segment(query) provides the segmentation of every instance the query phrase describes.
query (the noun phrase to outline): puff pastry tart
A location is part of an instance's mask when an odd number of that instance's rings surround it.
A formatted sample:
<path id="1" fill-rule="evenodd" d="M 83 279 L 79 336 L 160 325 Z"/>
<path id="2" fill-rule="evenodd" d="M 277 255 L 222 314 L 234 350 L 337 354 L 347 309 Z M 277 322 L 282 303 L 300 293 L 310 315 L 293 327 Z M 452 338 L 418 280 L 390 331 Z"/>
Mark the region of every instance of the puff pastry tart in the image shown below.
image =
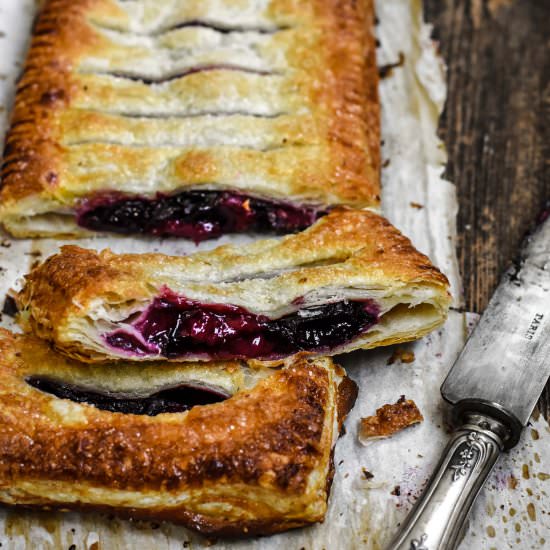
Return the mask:
<path id="1" fill-rule="evenodd" d="M 213 0 L 206 2 L 178 0 L 47 0 L 38 17 L 24 71 L 19 83 L 3 161 L 0 217 L 8 231 L 17 236 L 82 235 L 90 230 L 177 236 L 199 240 L 237 231 L 290 233 L 304 229 L 337 204 L 363 208 L 379 203 L 379 128 L 375 48 L 371 30 L 373 15 L 372 0 L 280 0 L 252 1 Z"/>
<path id="2" fill-rule="evenodd" d="M 59 350 L 85 361 L 101 361 L 109 359 L 159 360 L 166 358 L 181 361 L 244 358 L 276 361 L 303 351 L 314 353 L 331 354 L 416 339 L 444 322 L 450 299 L 447 279 L 385 219 L 369 211 L 336 209 L 303 232 L 276 239 L 262 240 L 240 247 L 229 245 L 184 257 L 172 257 L 159 254 L 116 255 L 107 250 L 100 253 L 68 245 L 32 271 L 17 298 L 21 321 L 39 336 L 53 342 Z"/>
<path id="3" fill-rule="evenodd" d="M 344 419 L 356 398 L 356 385 L 329 359 L 299 359 L 278 370 L 250 366 L 236 362 L 209 364 L 169 364 L 160 369 L 133 363 L 93 368 L 57 355 L 41 340 L 0 330 L 0 503 L 48 508 L 100 510 L 133 518 L 169 520 L 207 534 L 238 536 L 272 533 L 324 520 L 333 472 L 332 452 Z"/>

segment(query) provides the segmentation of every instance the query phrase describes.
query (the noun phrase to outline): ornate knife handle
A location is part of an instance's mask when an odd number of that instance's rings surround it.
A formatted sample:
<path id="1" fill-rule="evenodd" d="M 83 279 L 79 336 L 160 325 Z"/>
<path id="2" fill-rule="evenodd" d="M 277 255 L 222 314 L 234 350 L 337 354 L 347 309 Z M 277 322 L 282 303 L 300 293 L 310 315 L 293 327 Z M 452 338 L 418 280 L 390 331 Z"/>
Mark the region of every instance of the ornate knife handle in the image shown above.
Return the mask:
<path id="1" fill-rule="evenodd" d="M 406 519 L 399 533 L 388 546 L 388 550 L 450 550 L 456 548 L 460 540 L 463 524 L 478 493 L 504 447 L 504 443 L 509 433 L 505 425 L 495 419 L 479 414 L 467 415 L 466 422 L 453 435 L 435 472 L 432 476 L 426 489 Z"/>

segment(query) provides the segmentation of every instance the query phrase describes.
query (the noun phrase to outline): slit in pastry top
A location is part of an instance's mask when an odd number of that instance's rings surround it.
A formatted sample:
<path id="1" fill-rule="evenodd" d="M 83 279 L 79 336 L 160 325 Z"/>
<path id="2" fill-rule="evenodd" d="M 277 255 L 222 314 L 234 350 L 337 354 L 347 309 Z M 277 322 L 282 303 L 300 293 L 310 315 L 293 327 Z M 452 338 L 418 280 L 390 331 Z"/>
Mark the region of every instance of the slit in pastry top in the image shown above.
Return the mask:
<path id="1" fill-rule="evenodd" d="M 287 234 L 305 229 L 335 206 L 376 207 L 379 202 L 379 112 L 371 0 L 347 1 L 336 4 L 316 1 L 290 5 L 279 0 L 253 3 L 241 10 L 222 0 L 188 6 L 186 2 L 144 6 L 137 2 L 116 3 L 81 0 L 45 0 L 37 19 L 29 52 L 18 88 L 3 158 L 0 221 L 15 236 L 88 236 L 95 232 L 160 235 L 199 240 L 240 232 Z"/>
<path id="2" fill-rule="evenodd" d="M 85 403 L 103 410 L 117 413 L 155 416 L 162 413 L 176 413 L 188 411 L 195 406 L 213 404 L 227 399 L 229 395 L 211 389 L 207 389 L 187 384 L 180 385 L 155 392 L 149 395 L 139 396 L 114 392 L 106 392 L 98 391 L 92 388 L 70 384 L 54 378 L 35 376 L 26 377 L 27 384 L 39 390 L 53 395 L 62 399 L 68 399 L 77 403 Z"/>

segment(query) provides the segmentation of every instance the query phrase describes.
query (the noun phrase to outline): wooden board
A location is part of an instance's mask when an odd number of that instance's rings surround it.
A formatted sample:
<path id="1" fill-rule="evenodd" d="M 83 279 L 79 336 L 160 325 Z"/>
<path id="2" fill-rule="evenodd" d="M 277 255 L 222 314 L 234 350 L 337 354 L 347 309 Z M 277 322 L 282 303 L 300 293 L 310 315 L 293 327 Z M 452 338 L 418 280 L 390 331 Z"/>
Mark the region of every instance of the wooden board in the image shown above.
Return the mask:
<path id="1" fill-rule="evenodd" d="M 459 204 L 458 221 L 458 257 L 464 285 L 465 306 L 468 311 L 482 312 L 497 284 L 500 275 L 516 253 L 521 240 L 545 202 L 550 199 L 550 1 L 543 0 L 424 0 L 426 19 L 434 24 L 434 37 L 439 41 L 441 52 L 448 66 L 448 94 L 446 107 L 440 122 L 440 134 L 446 145 L 449 157 L 445 176 L 456 184 Z M 550 384 L 539 402 L 539 409 L 550 419 Z"/>

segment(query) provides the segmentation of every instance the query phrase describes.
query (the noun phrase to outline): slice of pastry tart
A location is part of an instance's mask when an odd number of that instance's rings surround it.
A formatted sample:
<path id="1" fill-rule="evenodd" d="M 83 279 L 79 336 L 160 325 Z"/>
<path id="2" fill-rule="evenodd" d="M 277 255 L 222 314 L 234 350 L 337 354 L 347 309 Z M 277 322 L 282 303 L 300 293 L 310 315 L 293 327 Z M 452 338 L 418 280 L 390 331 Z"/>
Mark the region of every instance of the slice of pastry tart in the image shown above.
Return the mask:
<path id="1" fill-rule="evenodd" d="M 157 254 L 116 254 L 67 246 L 30 272 L 17 299 L 22 324 L 67 354 L 86 361 L 102 361 L 116 359 L 186 361 L 243 358 L 277 361 L 303 351 L 320 354 L 334 354 L 417 339 L 444 322 L 450 301 L 447 279 L 385 219 L 369 211 L 336 209 L 303 232 L 277 239 L 259 241 L 240 247 L 230 245 L 184 257 L 174 257 Z"/>
<path id="2" fill-rule="evenodd" d="M 251 366 L 238 362 L 208 364 L 166 364 L 162 369 L 133 363 L 106 367 L 94 367 L 58 356 L 45 342 L 30 336 L 17 336 L 0 329 L 0 501 L 5 504 L 54 509 L 98 510 L 132 518 L 172 521 L 206 534 L 241 536 L 272 533 L 317 522 L 324 519 L 333 472 L 332 452 L 344 419 L 356 397 L 356 385 L 327 358 L 310 359 L 300 358 L 278 370 Z"/>
<path id="3" fill-rule="evenodd" d="M 29 53 L 18 87 L 3 160 L 0 218 L 7 230 L 17 236 L 86 235 L 90 230 L 191 238 L 198 241 L 234 231 L 292 233 L 308 227 L 335 205 L 372 206 L 379 201 L 379 125 L 372 0 L 334 2 L 269 0 L 264 2 L 219 0 L 210 2 L 184 1 L 46 0 L 35 24 Z"/>

